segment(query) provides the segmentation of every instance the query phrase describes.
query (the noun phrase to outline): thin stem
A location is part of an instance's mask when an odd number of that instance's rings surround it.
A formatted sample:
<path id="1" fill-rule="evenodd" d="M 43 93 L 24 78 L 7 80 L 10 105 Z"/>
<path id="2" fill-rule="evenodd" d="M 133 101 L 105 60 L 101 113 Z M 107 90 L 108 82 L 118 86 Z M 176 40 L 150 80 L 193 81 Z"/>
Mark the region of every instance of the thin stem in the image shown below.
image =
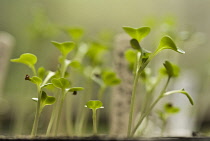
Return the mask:
<path id="1" fill-rule="evenodd" d="M 41 92 L 39 88 L 38 89 L 38 99 L 37 104 L 35 117 L 32 129 L 31 134 L 32 138 L 33 137 L 37 135 L 37 131 L 38 127 L 39 119 L 41 112 L 41 105 L 40 107 L 41 103 Z"/>
<path id="2" fill-rule="evenodd" d="M 159 96 L 153 103 L 149 109 L 144 113 L 143 113 L 135 127 L 133 131 L 132 132 L 131 136 L 133 136 L 137 130 L 138 128 L 141 124 L 145 117 L 147 117 L 155 106 L 163 96 L 165 91 L 166 91 L 166 87 L 167 88 L 171 77 L 168 77 L 167 81 L 161 92 Z"/>
<path id="3" fill-rule="evenodd" d="M 52 115 L 50 119 L 50 122 L 49 122 L 46 134 L 46 136 L 49 136 L 52 129 L 53 124 L 55 121 L 57 114 L 58 109 L 57 111 L 57 109 L 60 102 L 59 98 L 59 94 L 56 94 L 56 102 L 53 108 Z"/>
<path id="4" fill-rule="evenodd" d="M 67 99 L 68 102 L 66 102 L 66 109 L 65 107 L 66 111 L 66 124 L 67 132 L 68 136 L 72 136 L 73 134 L 73 130 L 72 115 L 72 98 Z"/>
<path id="5" fill-rule="evenodd" d="M 93 122 L 93 134 L 96 135 L 97 133 L 97 122 L 96 113 L 96 109 L 91 110 L 93 111 L 93 116 L 92 114 Z"/>
<path id="6" fill-rule="evenodd" d="M 34 75 L 35 77 L 37 73 L 36 74 L 36 70 L 34 66 L 31 67 L 31 68 Z"/>
<path id="7" fill-rule="evenodd" d="M 60 104 L 58 110 L 58 114 L 55 126 L 55 131 L 54 135 L 57 136 L 57 134 L 60 122 L 61 114 L 61 113 L 63 107 L 65 96 L 65 92 L 66 91 L 62 90 L 62 96 Z"/>
<path id="8" fill-rule="evenodd" d="M 128 129 L 127 136 L 130 137 L 132 127 L 132 123 L 134 110 L 135 101 L 136 93 L 136 88 L 138 83 L 138 79 L 140 75 L 140 73 L 137 73 L 134 78 L 133 91 L 132 90 L 131 103 L 129 117 Z"/>
<path id="9" fill-rule="evenodd" d="M 98 94 L 98 100 L 102 100 L 104 92 L 106 88 L 106 86 L 104 85 L 100 87 Z"/>

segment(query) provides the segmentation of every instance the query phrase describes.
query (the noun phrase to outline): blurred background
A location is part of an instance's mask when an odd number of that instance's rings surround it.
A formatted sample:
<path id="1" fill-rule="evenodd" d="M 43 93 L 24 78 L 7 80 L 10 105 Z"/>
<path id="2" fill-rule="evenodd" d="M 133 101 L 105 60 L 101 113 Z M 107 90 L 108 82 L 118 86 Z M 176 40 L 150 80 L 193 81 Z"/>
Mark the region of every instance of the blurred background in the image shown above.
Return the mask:
<path id="1" fill-rule="evenodd" d="M 171 36 L 179 47 L 186 51 L 185 55 L 174 54 L 176 53 L 159 55 L 157 57 L 151 65 L 155 70 L 162 67 L 162 63 L 166 60 L 170 60 L 178 65 L 181 69 L 181 74 L 173 83 L 171 87 L 176 89 L 185 88 L 194 99 L 195 105 L 192 107 L 184 97 L 178 95 L 171 98 L 170 100 L 181 109 L 179 113 L 172 116 L 168 122 L 168 128 L 173 130 L 171 135 L 188 135 L 195 130 L 204 133 L 209 133 L 210 122 L 209 105 L 210 101 L 209 90 L 210 57 L 209 55 L 210 49 L 208 45 L 210 33 L 210 19 L 209 14 L 210 4 L 210 0 L 187 0 L 183 1 L 163 0 L 156 1 L 152 0 L 142 1 L 144 0 L 117 0 L 113 1 L 109 0 L 85 0 L 81 1 L 75 0 L 17 0 L 0 0 L 0 41 L 2 42 L 0 50 L 0 82 L 1 93 L 0 108 L 0 134 L 7 135 L 25 135 L 30 134 L 35 111 L 35 103 L 30 99 L 36 96 L 36 91 L 34 85 L 24 80 L 26 74 L 31 74 L 31 72 L 26 66 L 10 62 L 9 59 L 13 58 L 17 58 L 23 53 L 33 53 L 38 57 L 37 68 L 43 66 L 49 70 L 55 71 L 57 68 L 59 52 L 50 42 L 55 41 L 61 42 L 73 40 L 77 43 L 85 43 L 90 46 L 98 45 L 106 51 L 104 54 L 109 56 L 105 58 L 101 56 L 102 61 L 99 64 L 104 68 L 110 68 L 116 72 L 112 63 L 111 56 L 114 56 L 113 51 L 115 48 L 115 37 L 123 33 L 122 26 L 127 26 L 136 27 L 147 26 L 151 27 L 151 33 L 142 44 L 149 50 L 154 50 L 162 36 L 166 34 Z M 109 116 L 111 108 L 104 109 L 100 129 L 100 133 L 105 134 L 109 133 Z M 40 120 L 39 133 L 44 135 L 49 121 L 51 108 L 47 107 Z M 77 78 L 73 80 L 75 85 L 85 87 L 86 91 L 81 93 L 83 96 L 89 88 L 81 73 L 75 70 Z M 82 30 L 81 37 L 78 39 L 73 37 L 69 29 L 78 28 Z M 112 86 L 105 91 L 106 95 L 103 103 L 109 103 L 111 98 L 111 92 Z M 73 114 L 79 115 L 76 104 L 71 104 Z M 94 83 L 93 89 L 92 93 L 97 93 L 99 86 Z M 72 98 L 73 103 L 80 100 L 82 95 Z M 71 120 L 76 122 L 77 118 L 74 116 Z M 92 61 L 86 61 L 87 67 Z M 80 103 L 79 107 L 83 107 L 85 103 Z M 90 118 L 90 129 L 91 127 L 91 120 Z M 110 105 L 105 104 L 105 107 Z"/>

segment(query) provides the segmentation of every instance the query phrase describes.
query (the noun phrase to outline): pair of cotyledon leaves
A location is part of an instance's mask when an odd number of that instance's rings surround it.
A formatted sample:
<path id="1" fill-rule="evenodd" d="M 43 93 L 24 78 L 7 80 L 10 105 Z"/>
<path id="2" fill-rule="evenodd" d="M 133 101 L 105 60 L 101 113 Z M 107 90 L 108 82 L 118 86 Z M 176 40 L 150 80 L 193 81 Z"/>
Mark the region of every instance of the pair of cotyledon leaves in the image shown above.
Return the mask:
<path id="1" fill-rule="evenodd" d="M 103 103 L 101 101 L 97 100 L 91 100 L 87 102 L 85 106 L 86 107 L 93 110 L 96 110 L 100 108 L 104 108 L 103 105 Z"/>

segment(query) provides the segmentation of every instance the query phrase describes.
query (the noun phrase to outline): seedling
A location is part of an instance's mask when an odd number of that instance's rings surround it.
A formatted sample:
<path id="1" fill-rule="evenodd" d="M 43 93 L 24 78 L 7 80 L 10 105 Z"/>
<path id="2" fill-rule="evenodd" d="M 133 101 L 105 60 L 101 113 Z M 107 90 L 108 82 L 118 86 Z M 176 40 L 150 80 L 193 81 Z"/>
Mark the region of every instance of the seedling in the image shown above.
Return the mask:
<path id="1" fill-rule="evenodd" d="M 32 98 L 33 100 L 37 102 L 36 112 L 35 117 L 34 123 L 32 129 L 31 135 L 36 137 L 38 125 L 40 115 L 45 105 L 52 105 L 55 101 L 55 97 L 49 96 L 42 90 L 44 85 L 48 82 L 47 81 L 56 73 L 49 71 L 47 74 L 47 75 L 43 81 L 43 79 L 45 75 L 42 73 L 44 73 L 44 69 L 43 68 L 39 68 L 38 72 L 38 76 L 36 76 L 37 74 L 37 72 L 35 68 L 35 65 L 37 61 L 37 57 L 35 55 L 28 53 L 24 53 L 26 54 L 22 54 L 19 58 L 15 59 L 11 59 L 12 62 L 21 63 L 27 65 L 32 71 L 34 75 L 34 76 L 30 78 L 30 76 L 28 75 L 25 76 L 25 80 L 28 80 L 33 83 L 36 84 L 37 88 L 37 93 L 38 93 L 37 97 L 39 98 Z"/>
<path id="2" fill-rule="evenodd" d="M 96 110 L 100 108 L 104 108 L 103 105 L 103 103 L 101 101 L 97 100 L 90 100 L 90 102 L 89 100 L 85 106 L 86 107 L 92 110 L 92 114 L 93 124 L 93 134 L 96 135 L 97 133 L 97 115 Z"/>
<path id="3" fill-rule="evenodd" d="M 135 104 L 136 90 L 138 82 L 139 79 L 144 70 L 153 58 L 163 50 L 168 49 L 170 49 L 174 51 L 179 53 L 184 54 L 185 52 L 176 46 L 172 39 L 168 36 L 164 36 L 160 41 L 159 45 L 155 51 L 151 53 L 151 52 L 141 47 L 140 43 L 150 32 L 150 28 L 148 27 L 135 28 L 129 27 L 123 27 L 124 31 L 132 38 L 130 41 L 131 47 L 136 51 L 132 52 L 130 50 L 130 53 L 136 54 L 135 62 L 133 67 L 134 71 L 133 70 L 134 76 L 133 88 L 131 100 L 131 105 L 129 117 L 128 134 L 127 132 L 128 137 L 130 137 L 134 135 L 137 129 L 142 122 L 145 117 L 149 114 L 160 99 L 168 95 L 176 93 L 181 93 L 186 95 L 192 104 L 193 104 L 193 102 L 191 98 L 186 91 L 182 90 L 173 91 L 169 92 L 165 92 L 168 85 L 170 79 L 174 74 L 175 71 L 173 67 L 169 62 L 165 62 L 165 64 L 164 65 L 167 71 L 168 75 L 168 79 L 159 96 L 151 105 L 146 111 L 145 113 L 142 113 L 136 125 L 132 131 L 133 118 L 134 108 Z M 127 58 L 132 62 L 135 58 L 130 58 L 131 55 L 127 54 Z"/>
<path id="4" fill-rule="evenodd" d="M 52 116 L 49 123 L 46 134 L 49 136 L 51 132 L 56 136 L 57 134 L 60 122 L 60 118 L 62 109 L 66 95 L 68 92 L 72 92 L 73 96 L 77 94 L 77 91 L 80 91 L 84 89 L 81 87 L 70 87 L 71 84 L 69 80 L 64 77 L 66 77 L 67 69 L 70 67 L 68 66 L 73 66 L 75 65 L 75 61 L 69 60 L 67 58 L 68 54 L 75 48 L 75 43 L 73 42 L 65 42 L 61 43 L 53 41 L 52 44 L 61 52 L 61 56 L 59 58 L 60 65 L 57 73 L 58 75 L 50 81 L 52 82 L 48 84 L 51 85 L 61 90 L 59 95 L 57 96 L 58 102 L 57 101 L 55 107 L 53 110 Z M 54 127 L 53 125 L 54 123 Z M 53 131 L 52 129 L 53 127 Z"/>
<path id="5" fill-rule="evenodd" d="M 100 88 L 98 94 L 98 96 L 97 94 L 99 100 L 102 100 L 104 92 L 107 88 L 113 86 L 117 85 L 122 81 L 117 77 L 116 73 L 110 70 L 106 70 L 102 71 L 99 75 L 98 73 L 96 74 L 94 73 L 91 78 L 98 84 L 99 84 Z"/>
<path id="6" fill-rule="evenodd" d="M 30 75 L 25 75 L 25 80 L 27 80 L 35 84 L 36 84 L 37 88 L 38 98 L 31 98 L 38 103 L 37 104 L 37 105 L 35 118 L 31 134 L 32 136 L 36 136 L 38 126 L 39 118 L 43 108 L 47 105 L 51 105 L 56 102 L 55 108 L 53 108 L 53 112 L 47 131 L 47 135 L 49 135 L 51 131 L 54 122 L 54 126 L 53 135 L 57 135 L 58 127 L 60 119 L 62 107 L 63 107 L 64 100 L 67 93 L 70 92 L 74 95 L 76 95 L 78 90 L 79 91 L 83 90 L 83 88 L 81 87 L 70 87 L 70 82 L 65 78 L 67 75 L 67 70 L 69 66 L 75 66 L 76 62 L 71 60 L 67 59 L 68 54 L 73 50 L 75 46 L 75 42 L 66 42 L 60 43 L 56 42 L 52 42 L 59 50 L 62 54 L 59 58 L 60 65 L 57 72 L 48 71 L 48 72 L 42 67 L 40 67 L 36 72 L 35 65 L 37 61 L 37 57 L 35 55 L 28 53 L 22 54 L 19 58 L 15 59 L 11 59 L 12 62 L 15 62 L 24 64 L 28 66 L 32 71 L 34 76 L 30 77 Z M 42 90 L 45 88 L 51 87 L 49 86 L 52 86 L 61 90 L 61 94 L 60 95 L 56 95 L 56 97 L 50 96 L 47 95 L 45 91 Z M 48 82 L 51 80 L 51 83 Z"/>
<path id="7" fill-rule="evenodd" d="M 164 131 L 167 123 L 168 118 L 173 115 L 179 113 L 180 109 L 177 107 L 173 106 L 173 104 L 171 103 L 167 103 L 163 106 L 162 110 L 157 111 L 157 113 L 159 117 L 162 122 L 162 126 L 161 131 L 162 129 L 161 133 L 163 134 Z"/>

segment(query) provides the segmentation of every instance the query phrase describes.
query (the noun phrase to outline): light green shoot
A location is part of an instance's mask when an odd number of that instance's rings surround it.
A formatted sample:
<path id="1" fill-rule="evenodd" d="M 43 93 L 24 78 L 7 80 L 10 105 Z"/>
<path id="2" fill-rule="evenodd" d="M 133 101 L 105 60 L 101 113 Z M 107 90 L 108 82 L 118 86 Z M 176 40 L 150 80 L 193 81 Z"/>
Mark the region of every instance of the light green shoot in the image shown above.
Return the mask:
<path id="1" fill-rule="evenodd" d="M 96 110 L 101 108 L 105 108 L 103 107 L 103 103 L 101 101 L 97 100 L 90 100 L 90 102 L 89 100 L 85 106 L 86 107 L 92 110 L 93 114 L 92 112 L 93 126 L 93 134 L 96 135 L 97 133 L 97 115 Z"/>

